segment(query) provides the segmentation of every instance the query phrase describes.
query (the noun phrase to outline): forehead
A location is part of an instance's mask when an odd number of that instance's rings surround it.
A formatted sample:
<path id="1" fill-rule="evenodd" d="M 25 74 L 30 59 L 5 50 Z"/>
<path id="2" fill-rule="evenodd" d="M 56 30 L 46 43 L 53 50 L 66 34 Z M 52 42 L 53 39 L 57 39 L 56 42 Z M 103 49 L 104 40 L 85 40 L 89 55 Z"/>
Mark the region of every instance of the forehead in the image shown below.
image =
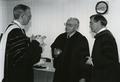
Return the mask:
<path id="1" fill-rule="evenodd" d="M 73 19 L 69 19 L 68 18 L 67 23 L 73 24 L 77 24 L 79 22 L 77 20 Z"/>
<path id="2" fill-rule="evenodd" d="M 28 9 L 24 12 L 28 15 L 32 14 L 31 13 L 30 9 Z"/>

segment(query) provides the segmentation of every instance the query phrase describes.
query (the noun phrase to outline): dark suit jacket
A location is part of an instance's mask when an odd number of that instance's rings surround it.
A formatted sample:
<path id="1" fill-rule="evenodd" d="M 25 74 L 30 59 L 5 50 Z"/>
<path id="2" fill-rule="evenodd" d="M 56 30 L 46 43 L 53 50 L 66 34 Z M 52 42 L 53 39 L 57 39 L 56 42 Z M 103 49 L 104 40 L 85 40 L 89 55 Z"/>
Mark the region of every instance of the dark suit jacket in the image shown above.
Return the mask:
<path id="1" fill-rule="evenodd" d="M 39 61 L 39 60 L 41 56 L 42 49 L 43 48 L 39 47 L 39 43 L 38 42 L 34 40 L 35 41 L 30 42 L 30 40 L 26 35 L 20 28 L 15 28 L 17 29 L 13 29 L 8 35 L 6 47 L 5 62 L 5 71 L 4 78 L 3 82 L 33 82 L 33 72 L 32 68 L 33 64 L 34 64 Z"/>
<path id="2" fill-rule="evenodd" d="M 92 82 L 117 82 L 115 81 L 116 75 L 117 75 L 115 71 L 116 71 L 118 64 L 119 60 L 118 59 L 118 54 L 117 45 L 115 39 L 111 33 L 110 31 L 106 30 L 103 31 L 99 33 L 95 36 L 95 40 L 93 48 L 92 55 L 94 66 L 94 68 L 92 76 Z"/>
<path id="3" fill-rule="evenodd" d="M 89 48 L 87 39 L 81 34 L 78 32 L 76 32 L 71 38 L 67 39 L 67 33 L 60 34 L 56 39 L 52 45 L 51 44 L 52 52 L 53 52 L 54 48 L 57 48 L 62 50 L 62 52 L 58 57 L 54 57 L 54 53 L 53 53 L 52 53 L 54 60 L 54 66 L 56 69 L 54 77 L 54 82 L 79 82 L 80 77 L 81 78 L 85 78 L 87 79 L 89 77 L 88 72 L 87 70 L 89 69 L 85 63 L 86 61 L 86 56 L 89 56 Z"/>

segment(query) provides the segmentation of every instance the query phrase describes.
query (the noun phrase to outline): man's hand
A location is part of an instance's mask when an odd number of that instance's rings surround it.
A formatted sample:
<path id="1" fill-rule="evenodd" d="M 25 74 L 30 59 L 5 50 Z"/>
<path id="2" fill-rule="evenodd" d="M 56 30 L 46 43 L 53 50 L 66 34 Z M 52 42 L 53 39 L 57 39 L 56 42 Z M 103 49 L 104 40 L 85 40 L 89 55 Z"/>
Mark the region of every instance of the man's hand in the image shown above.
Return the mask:
<path id="1" fill-rule="evenodd" d="M 35 40 L 37 40 L 40 44 L 41 47 L 44 47 L 46 45 L 44 41 L 46 38 L 46 36 L 37 35 L 35 36 Z"/>
<path id="2" fill-rule="evenodd" d="M 85 78 L 82 78 L 78 81 L 81 82 L 86 82 Z"/>
<path id="3" fill-rule="evenodd" d="M 59 48 L 54 48 L 54 54 L 56 58 L 60 53 L 61 55 L 62 51 L 63 50 L 57 49 Z"/>
<path id="4" fill-rule="evenodd" d="M 30 38 L 30 42 L 32 42 L 32 40 L 35 40 L 35 36 L 33 34 Z"/>

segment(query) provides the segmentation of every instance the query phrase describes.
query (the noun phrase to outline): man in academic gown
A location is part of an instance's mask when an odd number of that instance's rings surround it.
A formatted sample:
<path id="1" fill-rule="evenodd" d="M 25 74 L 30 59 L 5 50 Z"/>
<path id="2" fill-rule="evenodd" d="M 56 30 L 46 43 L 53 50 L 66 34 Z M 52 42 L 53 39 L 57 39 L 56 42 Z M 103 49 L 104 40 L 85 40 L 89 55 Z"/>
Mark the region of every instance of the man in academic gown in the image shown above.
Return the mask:
<path id="1" fill-rule="evenodd" d="M 31 14 L 30 9 L 28 6 L 22 4 L 18 4 L 20 5 L 15 6 L 13 12 L 14 16 L 14 20 L 8 27 L 2 37 L 2 40 L 1 40 L 3 44 L 1 49 L 3 49 L 5 54 L 5 58 L 4 73 L 4 77 L 3 82 L 33 82 L 33 64 L 37 63 L 41 57 L 42 49 L 39 42 L 39 38 L 35 38 L 31 39 L 27 37 L 24 30 L 23 30 L 25 26 L 26 25 L 28 24 L 31 18 Z"/>
<path id="2" fill-rule="evenodd" d="M 85 36 L 84 36 L 80 33 L 77 31 L 79 26 L 79 20 L 76 18 L 72 18 L 72 17 L 68 19 L 65 25 L 66 26 L 65 30 L 66 32 L 59 35 L 56 39 L 51 46 L 52 50 L 52 55 L 54 59 L 54 66 L 56 70 L 55 69 L 54 81 L 52 82 L 86 82 L 88 81 L 90 77 L 89 78 L 90 74 L 89 72 L 90 66 L 86 64 L 85 65 L 88 55 L 89 57 L 89 47 L 88 42 Z"/>
<path id="3" fill-rule="evenodd" d="M 119 68 L 118 52 L 117 45 L 114 37 L 110 31 L 106 28 L 107 22 L 107 21 L 104 16 L 97 14 L 96 15 L 92 15 L 90 18 L 90 27 L 92 32 L 95 33 L 95 37 L 94 35 L 95 40 L 92 52 L 93 69 L 92 75 L 91 82 L 119 82 L 118 79 L 119 79 L 118 77 L 119 71 L 118 66 Z"/>

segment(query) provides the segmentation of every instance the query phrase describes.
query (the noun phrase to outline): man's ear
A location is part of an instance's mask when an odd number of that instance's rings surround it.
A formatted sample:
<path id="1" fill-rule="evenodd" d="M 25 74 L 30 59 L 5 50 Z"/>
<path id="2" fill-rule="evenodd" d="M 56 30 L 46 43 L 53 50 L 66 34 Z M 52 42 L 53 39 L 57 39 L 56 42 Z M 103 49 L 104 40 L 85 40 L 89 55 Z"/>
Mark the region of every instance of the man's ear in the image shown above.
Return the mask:
<path id="1" fill-rule="evenodd" d="M 95 22 L 98 23 L 101 27 L 102 25 L 101 21 L 97 21 L 99 22 Z"/>
<path id="2" fill-rule="evenodd" d="M 76 25 L 75 28 L 77 31 L 79 27 L 79 25 Z"/>
<path id="3" fill-rule="evenodd" d="M 20 17 L 21 18 L 23 19 L 24 15 L 24 13 L 22 13 Z"/>
<path id="4" fill-rule="evenodd" d="M 100 19 L 97 23 L 101 24 L 101 23 Z"/>
<path id="5" fill-rule="evenodd" d="M 23 17 L 22 14 L 19 18 L 20 19 L 24 18 Z"/>

